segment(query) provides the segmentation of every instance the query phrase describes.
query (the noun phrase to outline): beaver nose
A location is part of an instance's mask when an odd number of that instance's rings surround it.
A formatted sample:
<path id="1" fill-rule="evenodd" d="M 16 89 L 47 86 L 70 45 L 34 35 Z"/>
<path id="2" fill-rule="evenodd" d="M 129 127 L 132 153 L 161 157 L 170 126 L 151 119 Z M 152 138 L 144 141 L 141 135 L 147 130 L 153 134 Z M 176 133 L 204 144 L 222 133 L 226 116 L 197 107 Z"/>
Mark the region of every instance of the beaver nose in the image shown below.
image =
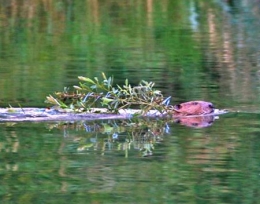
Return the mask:
<path id="1" fill-rule="evenodd" d="M 214 109 L 215 108 L 213 104 L 209 104 L 208 107 L 212 109 Z"/>

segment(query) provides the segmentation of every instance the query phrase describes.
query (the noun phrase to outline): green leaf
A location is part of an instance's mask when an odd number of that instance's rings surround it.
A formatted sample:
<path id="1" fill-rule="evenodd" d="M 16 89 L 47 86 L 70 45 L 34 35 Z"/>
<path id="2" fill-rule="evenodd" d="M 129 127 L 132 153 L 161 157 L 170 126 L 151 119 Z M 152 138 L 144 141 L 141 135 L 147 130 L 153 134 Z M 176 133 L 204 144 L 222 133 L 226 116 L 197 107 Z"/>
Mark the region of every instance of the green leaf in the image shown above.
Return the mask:
<path id="1" fill-rule="evenodd" d="M 105 80 L 107 80 L 107 78 L 105 74 L 104 73 L 103 71 L 102 74 L 102 75 Z"/>
<path id="2" fill-rule="evenodd" d="M 97 87 L 96 85 L 93 85 L 89 88 L 94 89 L 98 88 Z"/>
<path id="3" fill-rule="evenodd" d="M 101 104 L 103 105 L 101 106 L 107 105 L 111 102 L 115 100 L 111 99 L 104 97 L 100 100 L 102 100 Z"/>
<path id="4" fill-rule="evenodd" d="M 157 90 L 156 91 L 155 89 L 154 94 L 156 94 L 160 95 L 161 93 L 161 91 Z"/>
<path id="5" fill-rule="evenodd" d="M 84 77 L 80 76 L 77 78 L 82 81 L 91 82 L 89 83 L 95 84 L 95 82 L 89 78 Z"/>
<path id="6" fill-rule="evenodd" d="M 112 85 L 112 78 L 110 76 L 107 81 L 107 87 L 111 87 Z"/>
<path id="7" fill-rule="evenodd" d="M 82 88 L 78 86 L 74 86 L 73 85 L 74 89 L 78 90 L 82 90 Z"/>

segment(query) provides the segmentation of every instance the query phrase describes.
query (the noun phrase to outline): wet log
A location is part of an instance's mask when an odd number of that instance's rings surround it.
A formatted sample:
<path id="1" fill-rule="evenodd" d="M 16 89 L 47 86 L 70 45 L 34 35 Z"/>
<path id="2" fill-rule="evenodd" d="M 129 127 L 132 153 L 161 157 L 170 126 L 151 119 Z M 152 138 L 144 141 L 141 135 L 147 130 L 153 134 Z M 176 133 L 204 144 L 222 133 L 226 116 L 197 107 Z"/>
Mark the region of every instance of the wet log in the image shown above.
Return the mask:
<path id="1" fill-rule="evenodd" d="M 67 111 L 51 109 L 39 108 L 0 108 L 0 122 L 20 122 L 33 121 L 37 122 L 46 121 L 76 121 L 85 120 L 89 121 L 94 120 L 122 119 L 129 119 L 136 115 L 141 117 L 160 118 L 167 118 L 171 117 L 175 120 L 180 120 L 180 118 L 203 117 L 208 117 L 208 116 L 212 117 L 223 114 L 228 112 L 225 110 L 214 109 L 213 113 L 200 115 L 180 116 L 175 116 L 168 113 L 161 113 L 156 110 L 151 110 L 147 113 L 145 115 L 141 115 L 141 110 L 135 109 L 127 109 L 119 110 L 119 114 L 108 113 L 108 110 L 104 108 L 92 108 L 90 112 L 76 113 Z"/>

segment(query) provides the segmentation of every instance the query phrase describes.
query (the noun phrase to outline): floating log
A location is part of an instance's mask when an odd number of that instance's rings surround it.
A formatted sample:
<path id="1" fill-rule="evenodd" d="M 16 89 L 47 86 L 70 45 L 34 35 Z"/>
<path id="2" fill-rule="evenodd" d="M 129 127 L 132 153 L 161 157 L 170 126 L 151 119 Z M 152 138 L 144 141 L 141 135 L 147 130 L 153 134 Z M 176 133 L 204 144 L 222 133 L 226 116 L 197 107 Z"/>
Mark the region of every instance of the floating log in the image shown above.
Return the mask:
<path id="1" fill-rule="evenodd" d="M 0 108 L 0 122 L 20 122 L 33 121 L 37 122 L 46 121 L 72 121 L 89 120 L 87 121 L 96 120 L 121 119 L 129 119 L 135 116 L 143 117 L 158 118 L 171 118 L 176 121 L 184 118 L 211 117 L 213 118 L 221 114 L 227 113 L 227 110 L 214 109 L 213 113 L 197 115 L 180 116 L 170 115 L 167 113 L 161 113 L 156 110 L 151 110 L 147 113 L 143 115 L 141 113 L 143 112 L 139 109 L 122 109 L 116 114 L 112 113 L 108 113 L 108 110 L 104 108 L 94 108 L 87 112 L 79 113 L 70 112 L 65 110 L 60 110 L 41 108 Z"/>

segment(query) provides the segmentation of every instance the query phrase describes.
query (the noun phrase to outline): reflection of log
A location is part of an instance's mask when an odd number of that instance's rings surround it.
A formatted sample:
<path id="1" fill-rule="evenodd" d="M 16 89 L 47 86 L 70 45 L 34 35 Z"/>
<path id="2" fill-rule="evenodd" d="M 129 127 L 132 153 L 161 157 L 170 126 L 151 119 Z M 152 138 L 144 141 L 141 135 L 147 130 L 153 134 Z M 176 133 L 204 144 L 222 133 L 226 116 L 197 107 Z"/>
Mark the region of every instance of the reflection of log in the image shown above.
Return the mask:
<path id="1" fill-rule="evenodd" d="M 52 109 L 34 108 L 0 108 L 0 121 L 4 122 L 5 121 L 23 122 L 24 121 L 67 121 L 88 120 L 92 120 L 115 119 L 128 119 L 132 117 L 136 114 L 140 114 L 142 110 L 133 109 L 129 109 L 119 110 L 119 114 L 107 113 L 107 109 L 101 108 L 96 108 L 91 110 L 90 112 L 82 113 L 63 112 Z M 144 117 L 169 117 L 169 114 L 164 114 L 159 112 L 155 110 L 150 110 Z M 207 116 L 213 116 L 225 113 L 227 112 L 224 110 L 215 109 L 214 113 L 209 114 L 205 115 L 200 115 L 204 117 Z M 192 118 L 199 117 L 197 116 L 185 116 L 181 117 L 177 117 L 179 122 L 184 124 L 183 118 Z M 186 120 L 185 124 L 187 123 L 187 119 Z M 205 121 L 204 119 L 200 121 Z"/>

